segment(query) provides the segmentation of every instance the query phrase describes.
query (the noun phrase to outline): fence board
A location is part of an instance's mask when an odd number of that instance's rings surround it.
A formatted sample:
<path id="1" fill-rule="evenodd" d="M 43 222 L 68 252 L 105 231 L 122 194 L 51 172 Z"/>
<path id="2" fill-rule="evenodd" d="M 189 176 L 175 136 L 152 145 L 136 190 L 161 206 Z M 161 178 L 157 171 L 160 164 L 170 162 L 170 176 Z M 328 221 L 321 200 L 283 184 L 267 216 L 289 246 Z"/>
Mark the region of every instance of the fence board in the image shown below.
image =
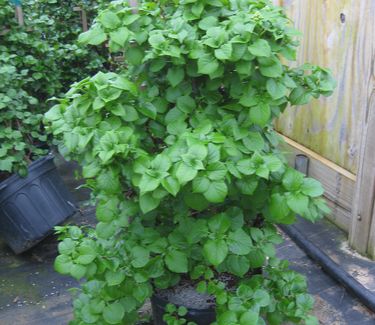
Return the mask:
<path id="1" fill-rule="evenodd" d="M 276 4 L 284 6 L 290 17 L 295 21 L 295 26 L 304 33 L 298 57 L 298 63 L 308 62 L 331 68 L 338 83 L 338 86 L 333 96 L 328 99 L 315 100 L 306 107 L 289 108 L 284 115 L 276 124 L 277 130 L 285 135 L 351 172 L 356 174 L 358 169 L 359 151 L 359 146 L 361 134 L 361 118 L 365 106 L 367 81 L 363 76 L 369 66 L 361 64 L 361 60 L 371 55 L 367 47 L 363 47 L 364 29 L 369 26 L 373 26 L 373 19 L 363 20 L 365 13 L 374 2 L 373 0 L 344 0 L 336 1 L 314 0 L 274 0 Z"/>

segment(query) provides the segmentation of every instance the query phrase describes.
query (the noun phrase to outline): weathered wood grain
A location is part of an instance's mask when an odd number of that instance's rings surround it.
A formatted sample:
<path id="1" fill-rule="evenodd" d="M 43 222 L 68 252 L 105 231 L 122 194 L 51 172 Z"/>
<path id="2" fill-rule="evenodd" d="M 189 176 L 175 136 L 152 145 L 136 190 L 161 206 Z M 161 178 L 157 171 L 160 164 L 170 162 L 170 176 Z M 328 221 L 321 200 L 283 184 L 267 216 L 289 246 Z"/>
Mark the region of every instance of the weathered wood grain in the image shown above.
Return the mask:
<path id="1" fill-rule="evenodd" d="M 283 134 L 309 148 L 342 167 L 355 174 L 357 173 L 359 157 L 359 146 L 361 134 L 361 117 L 366 106 L 367 98 L 368 79 L 372 50 L 366 41 L 375 34 L 374 21 L 371 12 L 375 4 L 374 0 L 342 0 L 338 1 L 316 0 L 273 0 L 276 4 L 284 6 L 288 14 L 294 21 L 297 28 L 303 32 L 303 37 L 298 57 L 298 63 L 308 62 L 331 68 L 337 82 L 337 88 L 333 96 L 327 99 L 315 100 L 308 106 L 289 108 L 276 124 L 277 130 Z"/>
<path id="2" fill-rule="evenodd" d="M 322 184 L 325 190 L 325 196 L 332 212 L 327 218 L 329 219 L 346 232 L 348 232 L 350 228 L 353 200 L 356 176 L 347 171 L 341 167 L 333 163 L 316 153 L 294 141 L 284 136 L 281 136 L 284 141 L 280 146 L 286 156 L 290 165 L 294 167 L 294 163 L 296 155 L 301 154 L 306 155 L 309 159 L 308 176 L 319 180 Z"/>

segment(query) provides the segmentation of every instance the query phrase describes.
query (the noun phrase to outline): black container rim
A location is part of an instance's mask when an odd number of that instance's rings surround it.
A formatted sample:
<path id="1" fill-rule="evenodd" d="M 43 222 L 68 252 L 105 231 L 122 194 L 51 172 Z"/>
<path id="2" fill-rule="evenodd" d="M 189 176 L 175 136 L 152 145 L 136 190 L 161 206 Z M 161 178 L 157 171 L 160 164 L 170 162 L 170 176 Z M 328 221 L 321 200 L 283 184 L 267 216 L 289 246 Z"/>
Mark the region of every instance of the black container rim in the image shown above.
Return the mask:
<path id="1" fill-rule="evenodd" d="M 25 183 L 31 182 L 34 178 L 40 176 L 38 175 L 30 179 L 29 180 L 27 175 L 25 178 L 20 177 L 18 174 L 14 174 L 2 182 L 0 184 L 0 196 L 2 191 L 6 189 L 9 185 L 18 181 L 25 181 Z M 37 160 L 32 162 L 28 167 L 28 174 L 42 165 L 47 162 L 54 159 L 54 155 L 52 154 L 48 154 L 48 155 L 38 159 Z M 56 168 L 53 164 L 50 169 Z"/>
<path id="2" fill-rule="evenodd" d="M 209 308 L 198 309 L 196 308 L 191 308 L 184 306 L 176 304 L 173 305 L 175 305 L 178 307 L 184 307 L 188 309 L 188 311 L 194 312 L 197 313 L 210 313 L 215 312 L 215 307 L 213 306 Z M 151 298 L 152 302 L 153 302 L 159 305 L 166 305 L 171 302 L 161 297 L 155 293 L 154 293 Z"/>

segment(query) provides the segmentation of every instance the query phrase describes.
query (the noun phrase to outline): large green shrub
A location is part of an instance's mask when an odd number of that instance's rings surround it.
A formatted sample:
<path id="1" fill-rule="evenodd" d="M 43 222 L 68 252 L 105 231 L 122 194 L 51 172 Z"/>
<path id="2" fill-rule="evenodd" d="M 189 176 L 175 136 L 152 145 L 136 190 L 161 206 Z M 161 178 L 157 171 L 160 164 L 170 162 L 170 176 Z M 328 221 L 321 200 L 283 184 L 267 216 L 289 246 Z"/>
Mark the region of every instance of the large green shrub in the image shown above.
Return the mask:
<path id="1" fill-rule="evenodd" d="M 25 20 L 25 27 L 19 26 L 15 18 L 14 9 L 9 0 L 0 0 L 0 144 L 0 172 L 17 172 L 25 176 L 27 166 L 30 161 L 46 151 L 39 149 L 40 143 L 47 141 L 41 126 L 42 116 L 51 105 L 46 100 L 52 96 L 59 96 L 68 90 L 69 85 L 81 79 L 82 75 L 95 73 L 102 68 L 106 58 L 103 51 L 85 48 L 77 44 L 76 39 L 82 31 L 81 20 L 78 13 L 72 10 L 74 6 L 81 3 L 76 1 L 28 0 L 22 2 Z"/>
<path id="2" fill-rule="evenodd" d="M 118 73 L 100 73 L 76 83 L 64 97 L 45 116 L 55 137 L 60 140 L 60 151 L 67 157 L 77 160 L 83 168 L 83 174 L 96 199 L 98 224 L 94 230 L 82 230 L 76 227 L 60 229 L 65 230 L 55 265 L 57 271 L 83 280 L 75 301 L 75 324 L 135 324 L 138 310 L 156 289 L 173 287 L 182 279 L 190 278 L 199 291 L 211 293 L 216 298 L 217 324 L 280 324 L 285 321 L 315 325 L 316 319 L 307 315 L 314 301 L 306 292 L 306 283 L 303 277 L 287 269 L 287 263 L 276 259 L 274 245 L 282 241 L 275 228 L 276 223 L 293 224 L 297 213 L 314 222 L 327 211 L 322 195 L 323 189 L 319 183 L 290 168 L 277 148 L 279 139 L 272 127 L 272 121 L 289 105 L 305 104 L 314 98 L 332 93 L 334 85 L 331 75 L 326 69 L 311 65 L 294 68 L 286 64 L 287 60 L 294 60 L 297 48 L 296 33 L 283 11 L 266 0 L 185 0 L 179 1 L 140 2 L 137 14 L 125 1 L 115 1 L 102 10 L 91 29 L 79 37 L 83 43 L 97 45 L 107 42 L 111 51 L 124 53 L 127 67 Z M 228 273 L 235 278 L 236 288 L 229 288 L 217 278 L 220 273 Z M 173 311 L 165 317 L 170 324 L 182 324 L 184 320 L 176 321 Z M 264 274 L 251 276 L 252 272 L 261 267 Z"/>

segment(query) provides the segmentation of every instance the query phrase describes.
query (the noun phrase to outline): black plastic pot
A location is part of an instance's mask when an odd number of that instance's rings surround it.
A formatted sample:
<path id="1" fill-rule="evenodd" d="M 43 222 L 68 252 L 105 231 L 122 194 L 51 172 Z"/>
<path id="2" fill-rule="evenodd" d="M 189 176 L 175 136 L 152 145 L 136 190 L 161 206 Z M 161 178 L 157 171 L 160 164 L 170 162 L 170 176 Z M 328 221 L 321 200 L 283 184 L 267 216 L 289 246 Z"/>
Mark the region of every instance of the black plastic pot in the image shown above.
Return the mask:
<path id="1" fill-rule="evenodd" d="M 206 309 L 194 309 L 188 308 L 188 313 L 184 317 L 187 321 L 194 322 L 199 325 L 208 325 L 216 321 L 216 315 L 214 307 Z M 167 325 L 163 320 L 163 315 L 165 314 L 165 310 L 166 306 L 169 302 L 165 299 L 159 296 L 154 294 L 151 299 L 152 311 L 154 321 L 154 325 Z"/>
<path id="2" fill-rule="evenodd" d="M 32 163 L 29 167 L 28 177 L 24 178 L 14 175 L 0 183 L 0 235 L 16 254 L 26 251 L 44 238 L 53 231 L 54 226 L 60 224 L 77 210 L 76 205 L 72 196 L 65 186 L 59 174 L 53 161 L 54 155 L 49 155 Z"/>

